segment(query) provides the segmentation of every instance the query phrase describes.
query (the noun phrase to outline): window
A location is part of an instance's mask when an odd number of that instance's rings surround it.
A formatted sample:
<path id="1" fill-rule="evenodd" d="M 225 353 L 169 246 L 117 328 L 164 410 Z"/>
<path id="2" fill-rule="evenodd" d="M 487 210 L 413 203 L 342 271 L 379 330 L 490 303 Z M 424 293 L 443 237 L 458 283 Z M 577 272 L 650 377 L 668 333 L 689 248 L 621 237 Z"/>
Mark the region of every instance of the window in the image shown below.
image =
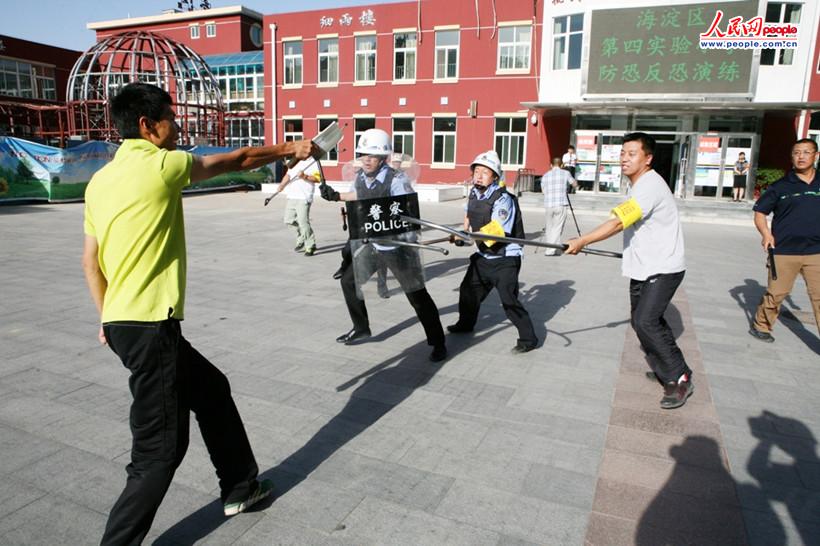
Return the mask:
<path id="1" fill-rule="evenodd" d="M 799 27 L 802 4 L 777 2 L 769 2 L 766 9 L 765 22 L 770 23 L 791 24 Z M 761 65 L 792 65 L 794 53 L 795 49 L 787 49 L 763 49 L 761 52 Z M 769 35 L 769 36 L 777 38 L 777 36 Z"/>
<path id="2" fill-rule="evenodd" d="M 256 111 L 265 110 L 262 102 L 264 99 L 263 64 L 240 64 L 238 65 L 213 66 L 212 71 L 217 80 L 227 111 Z M 196 101 L 196 94 L 192 92 L 188 99 L 190 101 Z"/>
<path id="3" fill-rule="evenodd" d="M 326 160 L 332 162 L 337 162 L 339 152 L 337 144 L 334 148 L 328 151 L 321 159 Z M 334 118 L 320 118 L 318 121 L 319 133 L 338 119 Z"/>
<path id="4" fill-rule="evenodd" d="M 406 32 L 394 34 L 394 80 L 415 80 L 416 68 L 416 58 L 417 36 L 416 32 Z"/>
<path id="5" fill-rule="evenodd" d="M 355 82 L 371 82 L 375 83 L 376 79 L 376 35 L 369 35 L 367 36 L 358 36 L 355 40 Z"/>
<path id="6" fill-rule="evenodd" d="M 49 100 L 56 100 L 56 88 L 54 67 L 50 67 L 0 58 L 0 95 L 7 95 L 25 98 L 37 98 Z"/>
<path id="7" fill-rule="evenodd" d="M 296 86 L 302 84 L 302 69 L 303 65 L 302 50 L 302 41 L 288 41 L 283 43 L 284 51 L 284 85 L 289 85 Z"/>
<path id="8" fill-rule="evenodd" d="M 526 117 L 497 117 L 495 120 L 495 150 L 498 154 L 502 164 L 512 166 L 524 166 L 526 134 L 526 125 L 527 121 Z"/>
<path id="9" fill-rule="evenodd" d="M 285 142 L 289 141 L 300 140 L 304 139 L 303 132 L 303 120 L 299 118 L 300 119 L 283 119 L 284 126 L 283 137 Z"/>
<path id="10" fill-rule="evenodd" d="M 553 70 L 575 69 L 579 69 L 581 65 L 582 42 L 583 36 L 583 14 L 577 14 L 553 18 Z"/>
<path id="11" fill-rule="evenodd" d="M 338 67 L 339 59 L 339 48 L 338 38 L 318 39 L 319 73 L 318 83 L 338 83 L 339 79 Z"/>
<path id="12" fill-rule="evenodd" d="M 216 23 L 212 22 L 208 23 L 207 22 L 205 26 L 206 28 L 206 36 L 207 38 L 211 38 L 216 36 Z"/>
<path id="13" fill-rule="evenodd" d="M 435 36 L 435 74 L 434 79 L 455 79 L 458 75 L 458 64 L 459 30 L 446 30 L 436 31 Z"/>
<path id="14" fill-rule="evenodd" d="M 54 68 L 42 66 L 33 65 L 37 94 L 38 98 L 49 100 L 56 100 L 56 88 Z"/>
<path id="15" fill-rule="evenodd" d="M 530 25 L 525 25 L 521 26 L 503 26 L 499 28 L 498 57 L 497 70 L 524 70 L 529 71 L 530 67 L 530 59 L 531 37 L 532 29 Z"/>
<path id="16" fill-rule="evenodd" d="M 414 155 L 414 118 L 410 117 L 403 118 L 397 117 L 393 119 L 393 152 L 400 153 L 413 157 Z"/>
<path id="17" fill-rule="evenodd" d="M 433 119 L 433 164 L 455 166 L 456 117 L 437 117 Z"/>
<path id="18" fill-rule="evenodd" d="M 358 145 L 358 141 L 360 137 L 363 132 L 369 129 L 375 128 L 375 117 L 370 117 L 366 118 L 354 118 L 354 149 Z"/>
<path id="19" fill-rule="evenodd" d="M 199 39 L 200 37 L 200 30 L 198 24 L 194 24 L 189 27 L 190 31 L 190 38 L 193 39 Z"/>

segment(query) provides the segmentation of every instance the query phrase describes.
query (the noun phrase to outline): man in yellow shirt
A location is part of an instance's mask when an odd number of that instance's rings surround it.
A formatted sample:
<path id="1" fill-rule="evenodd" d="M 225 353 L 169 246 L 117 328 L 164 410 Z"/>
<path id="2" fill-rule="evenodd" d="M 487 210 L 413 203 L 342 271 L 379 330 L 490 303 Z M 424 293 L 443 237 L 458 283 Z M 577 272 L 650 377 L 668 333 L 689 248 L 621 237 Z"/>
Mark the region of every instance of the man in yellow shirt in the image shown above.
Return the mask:
<path id="1" fill-rule="evenodd" d="M 270 494 L 273 485 L 267 480 L 257 481 L 258 469 L 226 377 L 190 345 L 181 334 L 180 322 L 184 317 L 186 274 L 186 251 L 181 191 L 188 184 L 227 172 L 252 169 L 290 155 L 302 159 L 320 152 L 310 141 L 289 142 L 268 147 L 246 148 L 200 158 L 176 149 L 178 131 L 170 95 L 154 85 L 137 83 L 125 86 L 111 102 L 112 116 L 124 141 L 112 161 L 94 175 L 86 190 L 83 265 L 90 292 L 101 316 L 100 343 L 108 344 L 130 372 L 132 451 L 125 488 L 110 513 L 101 544 L 141 544 L 188 446 L 190 411 L 194 412 L 218 477 L 225 516 L 236 515 Z"/>

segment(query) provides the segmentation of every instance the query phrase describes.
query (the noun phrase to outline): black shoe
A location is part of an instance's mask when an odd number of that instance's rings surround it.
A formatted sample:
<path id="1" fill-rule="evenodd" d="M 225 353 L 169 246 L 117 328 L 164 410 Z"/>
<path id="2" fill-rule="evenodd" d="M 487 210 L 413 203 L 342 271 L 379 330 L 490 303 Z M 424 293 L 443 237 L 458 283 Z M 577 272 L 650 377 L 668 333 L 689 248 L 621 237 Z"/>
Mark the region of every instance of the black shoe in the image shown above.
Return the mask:
<path id="1" fill-rule="evenodd" d="M 305 256 L 312 256 L 315 254 L 316 248 L 314 247 L 312 247 L 305 250 L 304 253 Z"/>
<path id="2" fill-rule="evenodd" d="M 389 299 L 390 297 L 390 292 L 386 285 L 379 284 L 378 287 L 378 294 L 380 298 L 385 299 Z"/>
<path id="3" fill-rule="evenodd" d="M 753 327 L 749 329 L 749 334 L 753 337 L 759 340 L 767 343 L 771 343 L 775 341 L 775 338 L 768 332 L 764 332 L 760 331 Z"/>
<path id="4" fill-rule="evenodd" d="M 304 243 L 301 243 L 294 247 L 294 251 L 299 252 L 303 250 L 304 248 Z"/>
<path id="5" fill-rule="evenodd" d="M 358 330 L 354 328 L 348 332 L 336 338 L 336 342 L 340 343 L 344 343 L 345 345 L 349 345 L 359 340 L 362 340 L 370 337 L 372 332 L 368 329 Z"/>
<path id="6" fill-rule="evenodd" d="M 666 384 L 664 388 L 664 395 L 660 403 L 661 409 L 674 409 L 683 406 L 694 391 L 694 387 L 690 376 L 687 380 L 680 382 L 673 381 Z"/>
<path id="7" fill-rule="evenodd" d="M 342 278 L 344 271 L 344 267 L 340 267 L 333 275 L 333 279 L 338 280 Z"/>
<path id="8" fill-rule="evenodd" d="M 429 356 L 429 360 L 433 362 L 441 362 L 447 358 L 447 351 L 446 346 L 442 345 L 438 345 L 440 346 L 435 346 L 433 350 Z"/>
<path id="9" fill-rule="evenodd" d="M 537 346 L 528 346 L 520 344 L 517 344 L 511 349 L 511 353 L 514 355 L 526 353 L 535 349 Z"/>
<path id="10" fill-rule="evenodd" d="M 456 323 L 447 327 L 448 332 L 453 333 L 468 333 L 473 331 L 473 327 L 468 327 L 458 324 L 460 323 Z"/>

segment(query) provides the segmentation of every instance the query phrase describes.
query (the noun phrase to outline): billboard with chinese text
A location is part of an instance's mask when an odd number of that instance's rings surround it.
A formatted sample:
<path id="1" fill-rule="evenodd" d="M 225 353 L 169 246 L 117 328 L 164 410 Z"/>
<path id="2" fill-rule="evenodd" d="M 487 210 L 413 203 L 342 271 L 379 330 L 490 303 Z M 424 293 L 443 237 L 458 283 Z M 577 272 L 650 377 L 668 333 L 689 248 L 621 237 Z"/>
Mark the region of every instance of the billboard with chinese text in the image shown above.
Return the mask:
<path id="1" fill-rule="evenodd" d="M 742 17 L 745 21 L 757 16 L 758 0 L 744 0 L 739 2 L 714 2 L 621 9 L 592 10 L 588 62 L 584 95 L 624 95 L 647 94 L 682 95 L 692 94 L 703 95 L 750 95 L 752 82 L 753 49 L 700 49 L 700 34 L 708 31 L 717 11 L 722 10 L 726 17 Z"/>

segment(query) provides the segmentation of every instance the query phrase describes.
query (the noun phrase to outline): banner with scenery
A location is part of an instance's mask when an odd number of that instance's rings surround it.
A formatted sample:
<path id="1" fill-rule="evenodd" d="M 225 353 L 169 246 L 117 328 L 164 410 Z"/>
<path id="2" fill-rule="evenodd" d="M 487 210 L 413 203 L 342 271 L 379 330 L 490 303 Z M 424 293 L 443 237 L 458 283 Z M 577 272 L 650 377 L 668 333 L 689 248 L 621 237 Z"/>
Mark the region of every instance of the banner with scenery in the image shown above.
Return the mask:
<path id="1" fill-rule="evenodd" d="M 86 186 L 93 174 L 113 158 L 118 148 L 117 144 L 94 141 L 89 141 L 67 149 L 57 148 L 13 137 L 0 137 L 0 202 L 17 201 L 43 201 L 54 202 L 83 200 Z M 229 188 L 248 185 L 256 188 L 273 174 L 267 166 L 256 171 L 224 174 L 189 186 L 186 191 Z M 231 150 L 229 148 L 193 147 L 190 152 L 199 155 L 207 155 Z"/>

